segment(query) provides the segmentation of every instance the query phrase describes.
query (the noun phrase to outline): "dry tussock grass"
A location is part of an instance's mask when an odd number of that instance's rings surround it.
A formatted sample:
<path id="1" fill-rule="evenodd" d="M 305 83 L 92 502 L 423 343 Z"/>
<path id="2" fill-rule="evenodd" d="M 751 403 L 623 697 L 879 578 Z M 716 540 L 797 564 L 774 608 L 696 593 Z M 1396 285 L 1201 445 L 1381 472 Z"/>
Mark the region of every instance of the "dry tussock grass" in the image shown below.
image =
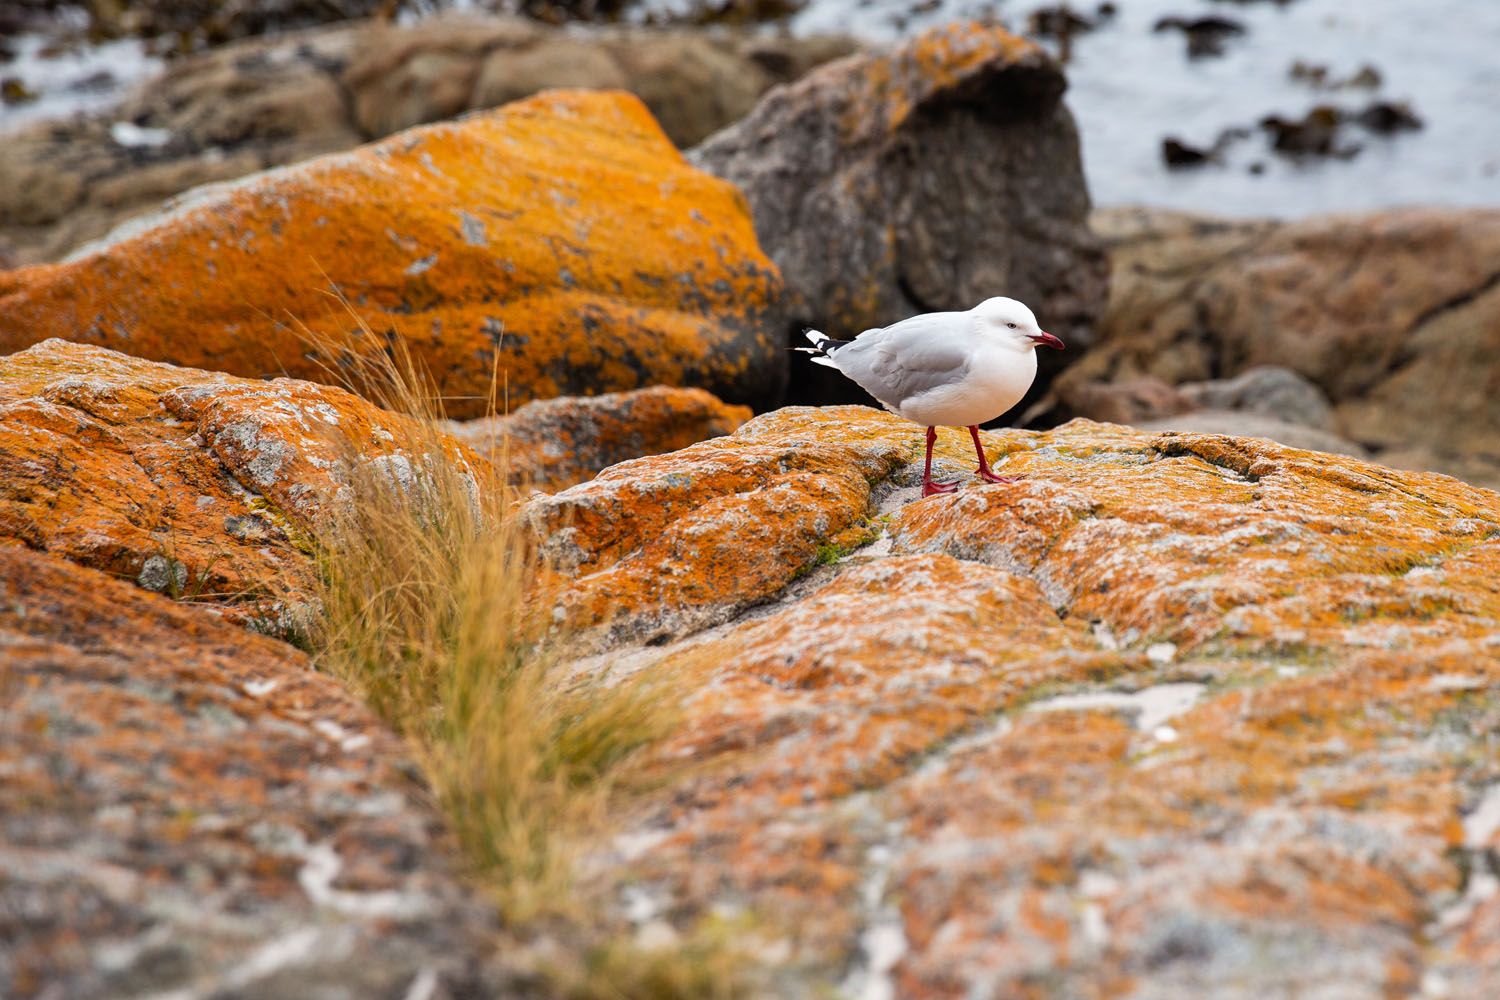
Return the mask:
<path id="1" fill-rule="evenodd" d="M 360 340 L 379 349 L 358 352 L 348 343 L 317 345 L 324 356 L 338 358 L 341 379 L 389 410 L 415 417 L 394 459 L 361 462 L 350 455 L 348 493 L 317 537 L 316 615 L 309 642 L 319 665 L 354 686 L 383 718 L 410 739 L 429 784 L 477 877 L 494 895 L 508 930 L 523 936 L 542 932 L 565 945 L 547 963 L 547 992 L 574 998 L 681 997 L 727 998 L 742 995 L 746 963 L 721 928 L 706 926 L 671 949 L 642 952 L 601 919 L 597 896 L 578 891 L 573 878 L 578 855 L 602 831 L 604 817 L 648 784 L 640 753 L 673 724 L 668 702 L 649 677 L 616 684 L 562 675 L 560 658 L 542 641 L 536 611 L 550 606 L 529 535 L 516 513 L 516 491 L 506 485 L 505 463 L 468 459 L 444 432 L 442 407 L 433 384 L 397 337 L 382 341 L 362 323 Z"/>

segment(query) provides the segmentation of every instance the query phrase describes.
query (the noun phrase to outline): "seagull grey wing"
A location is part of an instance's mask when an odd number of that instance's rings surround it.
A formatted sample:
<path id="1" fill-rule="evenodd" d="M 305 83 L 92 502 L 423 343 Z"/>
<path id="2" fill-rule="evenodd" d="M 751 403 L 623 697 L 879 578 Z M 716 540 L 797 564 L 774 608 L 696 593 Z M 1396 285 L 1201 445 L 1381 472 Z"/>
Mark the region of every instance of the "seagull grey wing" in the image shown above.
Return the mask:
<path id="1" fill-rule="evenodd" d="M 883 404 L 895 408 L 923 393 L 962 381 L 968 371 L 971 355 L 966 315 L 952 313 L 940 313 L 915 317 L 886 328 L 867 332 L 837 353 L 837 361 L 841 370 Z"/>

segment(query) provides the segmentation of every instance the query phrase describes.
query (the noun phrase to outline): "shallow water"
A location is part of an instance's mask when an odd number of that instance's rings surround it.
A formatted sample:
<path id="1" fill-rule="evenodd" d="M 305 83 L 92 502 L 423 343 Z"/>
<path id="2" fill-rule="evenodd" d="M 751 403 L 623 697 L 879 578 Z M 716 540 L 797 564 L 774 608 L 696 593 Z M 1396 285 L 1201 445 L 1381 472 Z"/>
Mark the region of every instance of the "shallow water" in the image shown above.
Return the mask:
<path id="1" fill-rule="evenodd" d="M 115 104 L 128 89 L 159 72 L 163 64 L 159 58 L 147 54 L 144 42 L 132 39 L 114 41 L 98 46 L 83 46 L 62 55 L 43 55 L 47 42 L 43 36 L 34 34 L 22 36 L 9 43 L 16 55 L 11 61 L 0 63 L 0 78 L 16 77 L 38 96 L 34 101 L 8 106 L 0 105 L 0 132 L 38 121 L 65 117 L 75 113 L 103 109 Z"/>
<path id="2" fill-rule="evenodd" d="M 1116 0 L 1119 14 L 1092 33 L 1074 37 L 1068 101 L 1081 126 L 1086 174 L 1096 204 L 1142 203 L 1225 214 L 1291 217 L 1326 211 L 1363 210 L 1402 204 L 1500 205 L 1500 0 L 1294 0 L 1290 4 L 1209 2 L 1205 0 Z M 1268 113 L 1297 119 L 1319 102 L 1360 109 L 1375 98 L 1408 102 L 1425 123 L 1423 130 L 1385 138 L 1348 126 L 1346 138 L 1365 147 L 1354 159 L 1295 161 L 1270 152 L 1267 137 L 1253 126 Z M 813 0 L 793 24 L 797 32 L 848 29 L 874 39 L 891 39 L 955 17 L 991 13 L 1018 29 L 1040 2 L 983 3 L 978 0 L 947 0 L 929 12 L 907 18 L 910 0 Z M 1247 34 L 1227 39 L 1224 56 L 1189 61 L 1180 32 L 1153 33 L 1155 21 L 1166 15 L 1230 17 L 1246 25 Z M 1160 153 L 1162 139 L 1170 135 L 1196 146 L 1211 146 L 1223 128 L 1251 126 L 1252 136 L 1227 148 L 1223 164 L 1168 171 Z M 1318 91 L 1290 78 L 1287 70 L 1296 59 L 1329 66 L 1330 77 L 1347 78 L 1368 62 L 1385 77 L 1379 90 Z M 1096 4 L 1083 1 L 1074 7 L 1091 15 Z M 1258 161 L 1265 171 L 1257 177 L 1248 171 Z"/>

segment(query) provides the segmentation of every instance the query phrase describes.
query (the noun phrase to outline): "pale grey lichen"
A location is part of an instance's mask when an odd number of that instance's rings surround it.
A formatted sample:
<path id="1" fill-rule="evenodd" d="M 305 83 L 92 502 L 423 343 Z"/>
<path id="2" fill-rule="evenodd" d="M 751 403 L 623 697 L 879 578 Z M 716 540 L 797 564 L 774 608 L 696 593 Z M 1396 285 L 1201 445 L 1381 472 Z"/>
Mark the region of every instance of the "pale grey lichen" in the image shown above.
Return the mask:
<path id="1" fill-rule="evenodd" d="M 159 593 L 180 592 L 187 586 L 188 570 L 185 564 L 159 554 L 148 558 L 143 565 L 137 577 L 137 582 L 142 588 Z"/>

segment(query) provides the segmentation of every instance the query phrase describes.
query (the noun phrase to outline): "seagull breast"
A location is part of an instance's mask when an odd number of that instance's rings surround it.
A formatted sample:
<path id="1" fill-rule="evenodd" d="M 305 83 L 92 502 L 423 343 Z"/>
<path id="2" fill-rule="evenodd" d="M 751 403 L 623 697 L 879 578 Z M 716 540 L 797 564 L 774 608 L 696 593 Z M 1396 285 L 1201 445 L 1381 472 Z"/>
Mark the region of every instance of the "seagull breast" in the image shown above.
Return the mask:
<path id="1" fill-rule="evenodd" d="M 973 350 L 963 371 L 950 381 L 939 384 L 900 402 L 896 408 L 900 415 L 917 423 L 930 426 L 966 426 L 985 423 L 1003 414 L 1019 403 L 1033 383 L 1037 369 L 1035 353 L 1029 350 L 1017 351 L 1001 345 L 983 344 Z"/>

